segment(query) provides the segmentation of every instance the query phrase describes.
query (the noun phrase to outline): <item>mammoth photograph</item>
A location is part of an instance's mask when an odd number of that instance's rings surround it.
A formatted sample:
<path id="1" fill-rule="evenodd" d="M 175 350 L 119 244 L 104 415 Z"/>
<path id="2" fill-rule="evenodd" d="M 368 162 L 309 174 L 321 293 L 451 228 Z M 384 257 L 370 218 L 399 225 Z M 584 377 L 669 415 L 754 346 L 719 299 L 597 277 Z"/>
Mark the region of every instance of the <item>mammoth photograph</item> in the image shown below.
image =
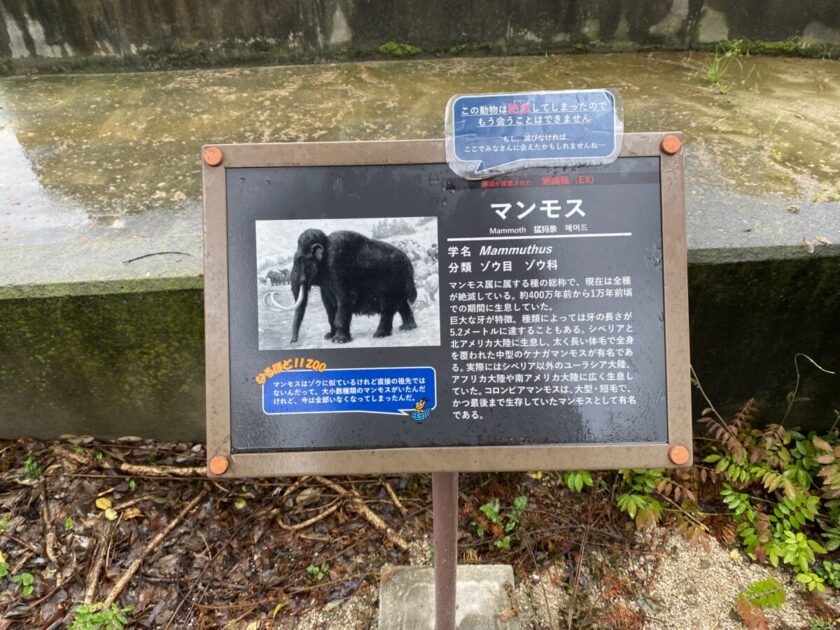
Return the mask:
<path id="1" fill-rule="evenodd" d="M 256 252 L 259 343 L 259 350 L 285 350 L 314 348 L 440 346 L 437 219 L 433 217 L 394 217 L 392 218 L 256 221 Z"/>

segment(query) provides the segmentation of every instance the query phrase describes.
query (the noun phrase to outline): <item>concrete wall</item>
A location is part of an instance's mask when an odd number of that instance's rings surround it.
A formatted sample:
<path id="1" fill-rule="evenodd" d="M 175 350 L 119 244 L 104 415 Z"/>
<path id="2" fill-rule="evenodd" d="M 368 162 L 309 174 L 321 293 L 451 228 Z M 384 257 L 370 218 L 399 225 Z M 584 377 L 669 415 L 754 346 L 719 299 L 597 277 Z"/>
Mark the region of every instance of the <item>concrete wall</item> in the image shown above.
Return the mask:
<path id="1" fill-rule="evenodd" d="M 803 43 L 817 45 L 812 54 L 834 53 L 840 46 L 840 3 L 835 0 L 807 0 L 797 3 L 781 0 L 225 0 L 0 0 L 0 58 L 6 71 L 94 69 L 105 67 L 154 68 L 254 62 L 266 63 L 380 55 L 378 47 L 388 41 L 413 44 L 427 53 L 508 53 L 577 50 L 635 50 L 651 47 L 686 49 L 742 37 L 773 42 L 797 38 Z"/>
<path id="2" fill-rule="evenodd" d="M 200 289 L 137 293 L 0 300 L 0 435 L 6 438 L 28 435 L 50 439 L 66 433 L 106 436 L 139 435 L 171 440 L 204 440 L 204 391 L 203 297 Z M 722 412 L 730 413 L 751 397 L 758 398 L 764 422 L 779 422 L 795 383 L 794 354 L 802 351 L 829 369 L 840 366 L 837 326 L 840 321 L 840 258 L 808 258 L 804 259 L 689 266 L 689 286 L 692 362 L 707 393 Z M 800 362 L 802 383 L 788 424 L 826 430 L 835 419 L 834 410 L 840 408 L 840 376 L 824 374 L 804 360 Z M 695 419 L 707 404 L 695 394 Z"/>

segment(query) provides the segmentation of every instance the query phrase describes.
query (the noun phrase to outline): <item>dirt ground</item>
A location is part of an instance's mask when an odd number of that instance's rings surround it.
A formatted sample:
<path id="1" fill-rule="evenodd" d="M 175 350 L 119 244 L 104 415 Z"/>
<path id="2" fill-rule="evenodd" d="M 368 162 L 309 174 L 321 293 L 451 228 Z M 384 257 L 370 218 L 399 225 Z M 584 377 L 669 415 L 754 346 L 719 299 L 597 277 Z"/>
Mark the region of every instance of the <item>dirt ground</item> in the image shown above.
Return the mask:
<path id="1" fill-rule="evenodd" d="M 84 437 L 52 442 L 0 441 L 0 569 L 6 563 L 8 573 L 0 578 L 0 628 L 69 628 L 77 604 L 115 601 L 126 613 L 131 628 L 360 629 L 377 628 L 378 576 L 384 564 L 431 564 L 431 489 L 428 475 L 209 481 L 203 476 L 204 448 L 202 444 L 162 443 L 132 437 L 105 443 Z M 459 549 L 460 563 L 510 563 L 515 570 L 517 611 L 524 629 L 599 628 L 664 630 L 673 628 L 724 629 L 744 627 L 735 611 L 736 596 L 757 580 L 773 576 L 786 587 L 785 605 L 766 612 L 769 629 L 836 628 L 840 610 L 838 593 L 806 594 L 789 573 L 752 562 L 738 550 L 720 517 L 710 521 L 710 535 L 689 540 L 671 523 L 641 532 L 610 501 L 615 475 L 603 474 L 595 489 L 576 494 L 563 487 L 556 472 L 537 477 L 524 474 L 462 474 Z M 519 496 L 527 496 L 527 506 L 518 518 L 508 547 L 493 544 L 499 535 L 479 507 L 498 499 L 503 511 Z"/>

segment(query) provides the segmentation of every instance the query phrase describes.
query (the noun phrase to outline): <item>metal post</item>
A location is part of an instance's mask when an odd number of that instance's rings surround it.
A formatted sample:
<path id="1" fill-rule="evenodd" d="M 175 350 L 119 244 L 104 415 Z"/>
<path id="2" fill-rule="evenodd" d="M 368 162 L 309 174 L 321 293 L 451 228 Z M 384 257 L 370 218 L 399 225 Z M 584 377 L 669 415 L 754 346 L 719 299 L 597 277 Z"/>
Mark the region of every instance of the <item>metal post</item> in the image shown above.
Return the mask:
<path id="1" fill-rule="evenodd" d="M 434 555 L 435 561 L 435 630 L 456 630 L 456 591 L 458 500 L 458 473 L 432 473 Z"/>

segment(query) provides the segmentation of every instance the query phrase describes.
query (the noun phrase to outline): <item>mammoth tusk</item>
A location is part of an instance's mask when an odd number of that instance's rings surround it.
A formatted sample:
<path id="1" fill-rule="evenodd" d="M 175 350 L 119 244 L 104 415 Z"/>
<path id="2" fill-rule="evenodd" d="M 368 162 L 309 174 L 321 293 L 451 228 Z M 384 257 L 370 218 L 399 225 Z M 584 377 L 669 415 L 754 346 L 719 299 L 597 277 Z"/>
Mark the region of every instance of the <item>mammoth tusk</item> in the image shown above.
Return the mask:
<path id="1" fill-rule="evenodd" d="M 278 292 L 274 291 L 266 293 L 264 300 L 267 307 L 276 311 L 289 311 L 297 309 L 303 301 L 304 297 L 304 290 L 302 286 L 298 298 L 293 304 L 286 306 L 282 304 L 277 300 L 276 295 Z"/>

